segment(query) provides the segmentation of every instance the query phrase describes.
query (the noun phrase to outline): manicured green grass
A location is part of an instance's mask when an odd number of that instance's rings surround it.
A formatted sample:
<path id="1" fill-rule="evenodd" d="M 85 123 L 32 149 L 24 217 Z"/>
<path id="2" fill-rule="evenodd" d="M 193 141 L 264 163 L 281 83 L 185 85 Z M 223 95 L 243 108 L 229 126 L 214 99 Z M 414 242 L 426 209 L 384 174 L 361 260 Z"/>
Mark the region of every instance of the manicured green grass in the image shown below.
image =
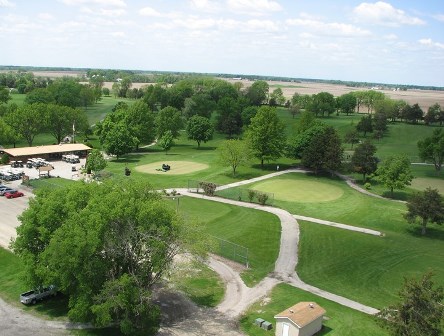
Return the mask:
<path id="1" fill-rule="evenodd" d="M 140 178 L 150 182 L 156 189 L 188 187 L 188 181 L 192 180 L 197 181 L 208 181 L 220 184 L 225 184 L 241 180 L 248 179 L 266 174 L 276 170 L 276 165 L 280 165 L 281 169 L 285 169 L 291 165 L 292 160 L 282 158 L 278 162 L 266 164 L 262 170 L 256 159 L 252 161 L 251 166 L 243 167 L 238 168 L 236 176 L 232 175 L 231 168 L 220 164 L 217 148 L 226 139 L 224 135 L 216 134 L 214 139 L 198 148 L 196 142 L 186 139 L 186 134 L 182 133 L 180 139 L 176 140 L 177 145 L 172 148 L 167 154 L 157 146 L 142 149 L 137 153 L 132 153 L 110 161 L 106 170 L 111 172 L 118 176 L 123 176 L 125 165 L 132 170 L 131 177 Z M 164 174 L 148 174 L 137 171 L 136 167 L 159 162 L 163 162 L 167 163 L 170 161 L 189 161 L 208 165 L 209 167 L 206 169 L 180 175 Z"/>
<path id="2" fill-rule="evenodd" d="M 251 306 L 241 319 L 241 327 L 244 332 L 251 336 L 262 336 L 274 334 L 276 326 L 274 316 L 297 303 L 302 301 L 315 302 L 325 309 L 327 318 L 323 323 L 324 328 L 315 335 L 342 336 L 353 336 L 357 335 L 370 336 L 383 336 L 389 334 L 377 324 L 374 317 L 343 306 L 333 302 L 285 284 L 280 284 L 275 287 L 269 295 L 269 300 L 262 300 Z M 255 318 L 261 318 L 273 323 L 273 331 L 268 331 L 262 330 L 254 324 Z"/>
<path id="3" fill-rule="evenodd" d="M 112 108 L 119 102 L 124 102 L 129 105 L 133 104 L 136 100 L 129 99 L 125 98 L 116 98 L 113 96 L 102 96 L 102 99 L 92 106 L 87 108 L 85 112 L 86 112 L 90 125 L 93 125 L 99 121 L 103 120 L 108 113 L 112 112 Z"/>
<path id="4" fill-rule="evenodd" d="M 196 219 L 204 225 L 207 233 L 213 236 L 227 240 L 234 243 L 248 248 L 248 257 L 250 268 L 242 273 L 242 277 L 248 286 L 253 286 L 257 283 L 269 273 L 273 271 L 275 262 L 279 253 L 280 235 L 280 223 L 277 217 L 271 214 L 261 211 L 234 206 L 217 202 L 185 197 L 181 197 L 179 207 L 179 212 L 189 219 Z"/>
<path id="5" fill-rule="evenodd" d="M 442 257 L 444 249 L 444 229 L 436 225 L 430 225 L 427 237 L 421 237 L 417 227 L 407 223 L 402 216 L 406 209 L 403 203 L 379 199 L 364 195 L 348 187 L 343 181 L 324 177 L 315 177 L 298 173 L 286 174 L 287 179 L 315 181 L 343 189 L 343 195 L 338 199 L 326 202 L 313 200 L 312 202 L 300 201 L 304 194 L 299 195 L 294 201 L 285 201 L 275 198 L 275 205 L 294 213 L 382 231 L 385 237 L 376 237 L 323 226 L 316 224 L 301 224 L 301 242 L 299 248 L 299 258 L 298 271 L 302 279 L 308 283 L 369 305 L 379 308 L 393 302 L 395 294 L 402 284 L 403 276 L 415 276 L 432 268 L 437 274 L 436 279 L 439 284 L 444 285 L 444 263 Z M 248 185 L 255 190 L 261 183 Z"/>
<path id="6" fill-rule="evenodd" d="M 77 181 L 65 179 L 63 178 L 41 178 L 39 179 L 33 179 L 29 181 L 29 185 L 33 188 L 35 189 L 44 188 L 51 188 L 51 189 L 63 187 L 76 183 L 78 183 Z"/>
<path id="7" fill-rule="evenodd" d="M 214 307 L 223 300 L 225 285 L 216 273 L 205 265 L 195 261 L 193 262 L 179 263 L 174 268 L 170 280 L 174 287 L 184 292 L 192 301 L 201 306 Z"/>
<path id="8" fill-rule="evenodd" d="M 424 190 L 429 187 L 438 190 L 440 194 L 444 194 L 444 180 L 440 179 L 419 177 L 417 178 L 416 178 L 412 181 L 411 188 L 418 190 Z"/>
<path id="9" fill-rule="evenodd" d="M 315 179 L 309 180 L 301 180 L 303 179 L 296 180 L 292 178 L 286 178 L 286 174 L 281 177 L 263 181 L 254 185 L 255 189 L 274 194 L 275 199 L 284 201 L 313 202 L 322 202 L 331 201 L 340 198 L 343 193 L 343 189 L 333 185 L 317 181 Z"/>

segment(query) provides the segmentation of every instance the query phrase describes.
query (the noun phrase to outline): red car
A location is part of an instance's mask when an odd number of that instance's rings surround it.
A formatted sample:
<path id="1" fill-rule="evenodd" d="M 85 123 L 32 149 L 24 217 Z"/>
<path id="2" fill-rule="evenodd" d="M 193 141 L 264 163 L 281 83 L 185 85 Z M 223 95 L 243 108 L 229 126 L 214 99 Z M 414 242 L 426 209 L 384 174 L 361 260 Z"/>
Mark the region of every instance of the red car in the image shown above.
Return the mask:
<path id="1" fill-rule="evenodd" d="M 12 192 L 8 192 L 4 194 L 5 197 L 9 199 L 14 198 L 21 197 L 25 195 L 22 192 L 18 191 L 14 191 Z"/>

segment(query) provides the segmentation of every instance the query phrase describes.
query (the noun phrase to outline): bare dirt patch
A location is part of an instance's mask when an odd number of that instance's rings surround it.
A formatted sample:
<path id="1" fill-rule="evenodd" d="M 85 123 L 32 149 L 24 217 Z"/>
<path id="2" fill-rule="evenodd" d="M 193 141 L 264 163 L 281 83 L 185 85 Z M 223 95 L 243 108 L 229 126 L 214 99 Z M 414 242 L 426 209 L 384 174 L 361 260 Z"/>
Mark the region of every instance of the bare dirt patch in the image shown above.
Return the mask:
<path id="1" fill-rule="evenodd" d="M 156 162 L 144 165 L 136 166 L 135 170 L 139 172 L 151 174 L 161 174 L 176 175 L 187 174 L 206 169 L 210 166 L 206 164 L 189 161 L 166 161 L 160 162 Z M 172 168 L 168 171 L 162 171 L 162 164 L 167 164 Z"/>

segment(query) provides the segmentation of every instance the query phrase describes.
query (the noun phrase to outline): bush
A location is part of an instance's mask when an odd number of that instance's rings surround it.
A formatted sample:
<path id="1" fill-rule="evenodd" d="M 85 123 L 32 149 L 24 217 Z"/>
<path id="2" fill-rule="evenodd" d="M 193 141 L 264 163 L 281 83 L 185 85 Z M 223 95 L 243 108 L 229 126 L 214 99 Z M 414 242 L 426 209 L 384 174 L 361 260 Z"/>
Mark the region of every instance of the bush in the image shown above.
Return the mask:
<path id="1" fill-rule="evenodd" d="M 1 164 L 6 165 L 4 164 L 8 164 L 9 160 L 9 155 L 5 153 L 5 154 L 2 155 L 1 159 L 0 163 L 1 161 Z"/>
<path id="2" fill-rule="evenodd" d="M 370 190 L 371 188 L 371 184 L 368 182 L 364 184 L 364 187 L 366 190 Z"/>
<path id="3" fill-rule="evenodd" d="M 208 196 L 214 196 L 215 191 L 217 186 L 216 185 L 216 184 L 209 182 L 199 182 L 199 187 L 203 189 L 205 195 Z"/>
<path id="4" fill-rule="evenodd" d="M 264 205 L 265 205 L 269 197 L 268 195 L 264 193 L 261 193 L 257 195 L 257 197 L 259 204 Z"/>
<path id="5" fill-rule="evenodd" d="M 253 198 L 254 199 L 256 195 L 256 191 L 254 190 L 248 190 L 248 198 L 250 203 L 253 202 Z"/>

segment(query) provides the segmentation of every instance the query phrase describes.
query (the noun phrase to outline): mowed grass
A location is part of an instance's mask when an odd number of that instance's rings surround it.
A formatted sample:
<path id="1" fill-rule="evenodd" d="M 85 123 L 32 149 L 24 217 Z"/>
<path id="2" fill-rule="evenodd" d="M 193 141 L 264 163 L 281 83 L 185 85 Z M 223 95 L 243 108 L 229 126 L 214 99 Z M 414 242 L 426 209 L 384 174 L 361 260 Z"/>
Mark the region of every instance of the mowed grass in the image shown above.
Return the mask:
<path id="1" fill-rule="evenodd" d="M 440 194 L 444 194 L 444 180 L 432 178 L 430 178 L 419 177 L 414 179 L 413 180 L 411 184 L 411 188 L 422 191 L 423 190 L 427 188 L 437 189 L 438 190 Z"/>
<path id="2" fill-rule="evenodd" d="M 403 282 L 403 276 L 413 277 L 432 269 L 436 274 L 437 284 L 444 285 L 444 229 L 436 225 L 430 225 L 429 232 L 425 238 L 421 236 L 417 227 L 407 223 L 402 216 L 406 209 L 405 204 L 392 201 L 379 199 L 362 194 L 349 187 L 341 180 L 312 176 L 301 173 L 291 173 L 286 175 L 287 179 L 315 181 L 342 189 L 343 193 L 341 197 L 331 201 L 320 201 L 305 202 L 302 189 L 294 201 L 283 201 L 275 194 L 275 205 L 292 213 L 363 227 L 379 230 L 384 233 L 385 237 L 377 237 L 300 221 L 301 225 L 298 272 L 303 280 L 310 284 L 368 305 L 379 308 L 394 302 L 396 294 Z M 248 185 L 254 189 L 259 189 L 260 183 Z M 310 190 L 307 197 L 312 197 Z"/>
<path id="3" fill-rule="evenodd" d="M 344 194 L 343 189 L 333 185 L 320 182 L 314 179 L 310 180 L 301 180 L 303 179 L 296 180 L 292 178 L 288 178 L 284 175 L 280 177 L 254 184 L 254 188 L 263 192 L 274 193 L 275 200 L 276 199 L 284 201 L 311 202 L 324 202 L 334 200 L 339 198 Z"/>
<path id="4" fill-rule="evenodd" d="M 204 231 L 210 235 L 229 241 L 242 246 L 248 248 L 248 257 L 250 268 L 242 273 L 242 277 L 248 286 L 253 286 L 268 274 L 274 270 L 274 265 L 279 252 L 280 236 L 280 223 L 278 217 L 266 212 L 234 206 L 222 203 L 206 200 L 185 197 L 181 197 L 178 208 L 180 213 L 189 220 L 196 220 L 204 225 Z"/>
<path id="5" fill-rule="evenodd" d="M 135 167 L 136 171 L 143 173 L 150 174 L 157 174 L 176 175 L 180 175 L 187 174 L 206 169 L 208 168 L 208 165 L 201 163 L 192 162 L 188 161 L 183 161 L 167 160 L 169 161 L 156 162 L 149 164 L 137 166 Z M 170 170 L 164 172 L 161 168 L 164 163 L 170 165 Z"/>
<path id="6" fill-rule="evenodd" d="M 357 335 L 368 336 L 383 336 L 388 335 L 388 332 L 379 326 L 375 321 L 374 317 L 343 306 L 331 301 L 322 298 L 308 292 L 303 291 L 286 284 L 278 284 L 271 292 L 266 300 L 261 300 L 252 305 L 246 312 L 241 319 L 241 329 L 247 334 L 251 336 L 259 336 L 274 335 L 276 327 L 274 316 L 279 313 L 297 303 L 302 301 L 315 302 L 326 310 L 325 315 L 327 319 L 323 321 L 323 329 L 315 335 L 342 336 L 353 336 Z M 273 323 L 273 331 L 268 331 L 262 330 L 253 323 L 256 318 L 261 318 Z"/>

